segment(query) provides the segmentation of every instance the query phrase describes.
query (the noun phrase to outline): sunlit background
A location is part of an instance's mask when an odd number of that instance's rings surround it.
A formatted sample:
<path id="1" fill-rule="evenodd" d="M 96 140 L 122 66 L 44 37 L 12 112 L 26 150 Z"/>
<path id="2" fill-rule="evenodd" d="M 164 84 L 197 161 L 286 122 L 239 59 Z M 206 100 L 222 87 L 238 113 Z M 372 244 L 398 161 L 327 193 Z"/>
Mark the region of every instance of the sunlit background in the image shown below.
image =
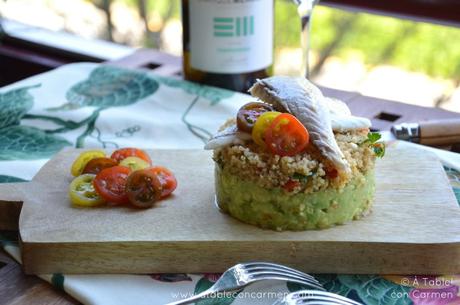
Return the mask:
<path id="1" fill-rule="evenodd" d="M 366 95 L 400 101 L 423 106 L 433 106 L 460 112 L 460 29 L 456 28 L 334 9 L 319 5 L 314 11 L 311 36 L 311 78 L 318 84 L 339 89 L 359 92 Z M 150 47 L 181 56 L 181 36 L 180 1 L 160 0 L 27 0 L 0 0 L 0 13 L 3 18 L 54 31 L 64 31 L 89 39 L 101 39 L 136 47 Z M 297 74 L 301 56 L 300 43 L 300 29 L 295 6 L 291 1 L 276 0 L 275 39 L 276 43 L 275 74 Z"/>

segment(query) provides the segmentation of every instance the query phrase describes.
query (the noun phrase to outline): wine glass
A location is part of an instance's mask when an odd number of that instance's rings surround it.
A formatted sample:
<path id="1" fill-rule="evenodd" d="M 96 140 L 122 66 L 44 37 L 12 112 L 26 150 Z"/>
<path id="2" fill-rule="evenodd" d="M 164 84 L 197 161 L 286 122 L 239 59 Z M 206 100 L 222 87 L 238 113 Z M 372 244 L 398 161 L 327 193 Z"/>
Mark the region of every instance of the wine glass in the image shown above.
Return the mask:
<path id="1" fill-rule="evenodd" d="M 297 11 L 300 18 L 301 24 L 301 36 L 302 58 L 302 67 L 301 71 L 303 71 L 305 77 L 308 78 L 309 76 L 309 65 L 310 31 L 310 22 L 314 7 L 320 0 L 292 0 L 297 6 Z"/>

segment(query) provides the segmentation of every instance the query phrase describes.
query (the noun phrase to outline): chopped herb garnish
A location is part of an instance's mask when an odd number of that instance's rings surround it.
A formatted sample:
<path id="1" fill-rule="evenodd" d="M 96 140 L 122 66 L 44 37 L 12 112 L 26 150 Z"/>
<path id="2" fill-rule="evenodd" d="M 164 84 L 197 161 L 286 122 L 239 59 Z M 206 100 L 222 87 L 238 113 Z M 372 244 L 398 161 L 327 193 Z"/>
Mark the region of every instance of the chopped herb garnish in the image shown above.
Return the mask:
<path id="1" fill-rule="evenodd" d="M 383 142 L 379 142 L 372 145 L 373 146 L 373 150 L 376 156 L 380 158 L 382 158 L 385 154 L 385 144 Z"/>
<path id="2" fill-rule="evenodd" d="M 372 147 L 374 152 L 377 157 L 382 158 L 385 154 L 385 143 L 383 142 L 378 142 L 381 138 L 381 134 L 377 132 L 371 132 L 367 134 L 367 139 L 359 144 L 360 145 L 366 144 L 367 143 Z"/>
<path id="3" fill-rule="evenodd" d="M 313 176 L 316 173 L 317 169 L 315 168 L 307 175 L 306 175 L 299 173 L 294 173 L 292 177 L 294 179 L 298 180 L 303 183 L 306 183 L 308 181 L 309 177 Z"/>
<path id="4" fill-rule="evenodd" d="M 374 144 L 379 140 L 381 139 L 381 134 L 376 132 L 370 132 L 372 133 L 368 133 L 367 140 L 364 142 L 369 142 L 370 144 Z"/>
<path id="5" fill-rule="evenodd" d="M 302 182 L 306 182 L 308 180 L 308 176 L 298 173 L 294 173 L 292 177 L 293 178 L 298 180 Z"/>
<path id="6" fill-rule="evenodd" d="M 377 132 L 372 132 L 368 134 L 367 139 L 361 144 L 368 143 L 369 143 L 371 147 L 372 147 L 374 152 L 377 157 L 382 158 L 385 154 L 385 143 L 383 142 L 378 142 L 381 138 L 381 134 Z"/>

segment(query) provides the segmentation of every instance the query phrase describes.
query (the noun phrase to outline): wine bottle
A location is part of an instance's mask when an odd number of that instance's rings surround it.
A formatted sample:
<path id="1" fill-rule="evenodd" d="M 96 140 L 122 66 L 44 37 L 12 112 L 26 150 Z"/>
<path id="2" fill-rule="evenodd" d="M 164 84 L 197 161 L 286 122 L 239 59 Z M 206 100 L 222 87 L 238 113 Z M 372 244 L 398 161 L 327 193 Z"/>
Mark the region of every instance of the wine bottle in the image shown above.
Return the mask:
<path id="1" fill-rule="evenodd" d="M 185 79 L 237 91 L 244 92 L 259 78 L 265 78 L 271 74 L 273 61 L 273 33 L 274 5 L 273 0 L 182 0 L 183 42 L 183 68 Z"/>

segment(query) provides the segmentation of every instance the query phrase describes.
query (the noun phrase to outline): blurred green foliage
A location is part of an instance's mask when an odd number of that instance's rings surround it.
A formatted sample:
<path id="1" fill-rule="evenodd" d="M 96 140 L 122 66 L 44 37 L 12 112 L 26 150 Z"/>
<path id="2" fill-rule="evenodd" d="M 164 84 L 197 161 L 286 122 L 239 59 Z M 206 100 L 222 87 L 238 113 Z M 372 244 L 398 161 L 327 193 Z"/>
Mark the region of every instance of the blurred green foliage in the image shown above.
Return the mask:
<path id="1" fill-rule="evenodd" d="M 321 65 L 328 56 L 336 56 L 345 60 L 350 56 L 359 56 L 365 64 L 371 67 L 378 64 L 386 64 L 395 65 L 408 70 L 422 72 L 432 76 L 460 80 L 460 29 L 456 28 L 375 15 L 345 11 L 322 6 L 318 6 L 314 12 L 311 26 L 311 47 L 319 56 L 319 65 Z M 275 0 L 275 39 L 276 49 L 288 47 L 293 48 L 300 46 L 300 22 L 297 16 L 296 7 L 291 0 Z M 170 18 L 180 18 L 180 0 L 145 0 L 148 12 L 156 11 L 162 16 Z M 120 0 L 136 7 L 140 0 Z M 169 11 L 169 6 L 174 3 L 173 12 Z"/>
<path id="2" fill-rule="evenodd" d="M 361 13 L 352 13 L 324 7 L 318 7 L 314 13 L 312 25 L 312 49 L 322 53 L 328 45 L 344 32 L 343 36 L 338 45 L 333 49 L 329 55 L 334 55 L 345 59 L 350 53 L 359 53 L 367 65 L 388 64 L 395 65 L 409 70 L 423 72 L 432 76 L 456 79 L 460 79 L 460 28 L 450 27 Z"/>
<path id="3" fill-rule="evenodd" d="M 154 11 L 158 13 L 164 17 L 168 14 L 171 7 L 173 7 L 172 18 L 180 18 L 180 6 L 181 0 L 118 0 L 134 8 L 138 8 L 141 2 L 145 2 L 148 12 L 152 12 Z M 92 0 L 97 1 L 99 0 Z"/>

